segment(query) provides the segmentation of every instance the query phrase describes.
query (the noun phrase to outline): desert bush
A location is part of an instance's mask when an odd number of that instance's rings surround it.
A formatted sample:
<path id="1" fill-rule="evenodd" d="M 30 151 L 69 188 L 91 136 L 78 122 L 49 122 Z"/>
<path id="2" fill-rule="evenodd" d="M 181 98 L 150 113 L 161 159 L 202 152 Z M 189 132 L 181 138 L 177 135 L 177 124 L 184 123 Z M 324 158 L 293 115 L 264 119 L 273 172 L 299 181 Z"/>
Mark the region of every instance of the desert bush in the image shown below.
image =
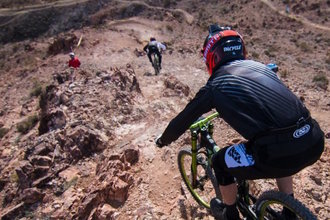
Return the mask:
<path id="1" fill-rule="evenodd" d="M 313 77 L 313 81 L 317 87 L 319 87 L 325 90 L 326 90 L 329 83 L 329 81 L 324 73 L 321 73 L 317 74 L 317 75 Z"/>
<path id="2" fill-rule="evenodd" d="M 1 129 L 0 127 L 0 139 L 2 139 L 2 137 L 3 137 L 8 133 L 9 129 L 7 128 L 2 127 Z"/>
<path id="3" fill-rule="evenodd" d="M 287 69 L 283 69 L 285 70 L 280 71 L 280 77 L 283 78 L 287 78 L 289 74 L 289 71 Z"/>
<path id="4" fill-rule="evenodd" d="M 42 92 L 42 86 L 40 82 L 38 81 L 36 81 L 33 83 L 33 87 L 30 93 L 30 97 L 38 97 Z"/>
<path id="5" fill-rule="evenodd" d="M 310 52 L 311 50 L 310 46 L 305 42 L 301 42 L 303 43 L 299 43 L 298 46 L 303 52 Z"/>
<path id="6" fill-rule="evenodd" d="M 18 44 L 14 44 L 13 48 L 12 46 L 13 53 L 17 53 L 20 48 L 20 45 Z"/>
<path id="7" fill-rule="evenodd" d="M 302 63 L 302 59 L 299 57 L 296 58 L 296 59 L 298 63 Z"/>
<path id="8" fill-rule="evenodd" d="M 167 8 L 171 6 L 171 0 L 164 0 L 164 2 L 163 3 L 165 8 Z"/>
<path id="9" fill-rule="evenodd" d="M 255 57 L 255 59 L 259 58 L 259 54 L 257 52 L 253 51 L 251 54 L 254 59 Z"/>
<path id="10" fill-rule="evenodd" d="M 171 32 L 173 32 L 173 27 L 170 25 L 166 25 L 166 29 Z"/>
<path id="11" fill-rule="evenodd" d="M 13 182 L 17 183 L 19 179 L 19 178 L 16 172 L 12 172 L 10 176 L 10 181 Z"/>
<path id="12" fill-rule="evenodd" d="M 25 134 L 29 132 L 37 123 L 39 120 L 38 116 L 37 115 L 34 115 L 30 116 L 25 120 L 17 124 L 16 127 L 18 131 L 19 132 L 23 134 Z"/>
<path id="13" fill-rule="evenodd" d="M 325 60 L 327 64 L 329 64 L 330 66 L 330 52 L 328 52 L 327 55 L 326 60 Z"/>
<path id="14" fill-rule="evenodd" d="M 77 181 L 78 181 L 78 177 L 76 175 L 74 178 L 67 182 L 66 180 L 63 184 L 62 184 L 58 186 L 58 188 L 55 193 L 56 196 L 60 196 L 62 194 L 68 189 L 72 186 L 76 185 Z"/>

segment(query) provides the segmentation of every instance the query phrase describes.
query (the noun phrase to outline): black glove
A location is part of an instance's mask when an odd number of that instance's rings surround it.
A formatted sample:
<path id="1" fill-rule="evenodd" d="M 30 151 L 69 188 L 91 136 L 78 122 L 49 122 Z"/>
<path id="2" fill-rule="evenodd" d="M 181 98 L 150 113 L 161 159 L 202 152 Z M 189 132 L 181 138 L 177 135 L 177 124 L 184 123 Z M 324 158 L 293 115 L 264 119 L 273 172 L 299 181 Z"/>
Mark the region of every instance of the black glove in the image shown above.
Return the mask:
<path id="1" fill-rule="evenodd" d="M 162 143 L 161 136 L 160 134 L 156 139 L 155 142 L 157 147 L 162 148 L 164 146 L 166 146 Z"/>

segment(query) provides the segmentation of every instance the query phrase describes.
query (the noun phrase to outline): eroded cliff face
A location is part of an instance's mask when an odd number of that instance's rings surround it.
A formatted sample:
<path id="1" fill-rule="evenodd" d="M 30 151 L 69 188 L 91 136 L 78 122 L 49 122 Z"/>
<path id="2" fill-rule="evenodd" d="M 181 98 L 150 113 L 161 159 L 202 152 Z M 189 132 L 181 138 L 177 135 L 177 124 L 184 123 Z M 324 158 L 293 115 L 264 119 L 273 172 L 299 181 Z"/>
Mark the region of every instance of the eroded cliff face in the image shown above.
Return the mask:
<path id="1" fill-rule="evenodd" d="M 264 63 L 275 62 L 279 65 L 279 75 L 284 82 L 307 106 L 326 134 L 330 132 L 329 61 L 329 38 L 328 21 L 324 17 L 326 2 L 307 2 L 300 5 L 263 1 L 183 1 L 35 1 L 33 6 L 22 5 L 18 8 L 14 1 L 0 7 L 11 6 L 11 9 L 0 10 L 1 42 L 6 42 L 0 49 L 0 216 L 4 219 L 131 219 L 209 219 L 210 213 L 201 207 L 192 199 L 181 180 L 177 166 L 177 152 L 189 144 L 189 133 L 184 134 L 178 141 L 162 149 L 156 148 L 153 142 L 175 115 L 182 110 L 208 78 L 199 50 L 206 36 L 205 27 L 212 22 L 234 26 L 244 37 L 250 58 Z M 326 139 L 326 148 L 320 160 L 295 176 L 295 196 L 312 210 L 321 219 L 327 219 L 330 213 L 329 198 L 329 139 Z M 160 75 L 155 75 L 146 55 L 142 49 L 151 36 L 167 44 L 167 50 L 163 55 L 163 68 Z M 226 146 L 227 141 L 240 137 L 224 122 L 218 119 L 215 123 L 215 138 L 219 146 Z M 251 190 L 257 194 L 268 189 L 276 189 L 274 180 L 251 181 Z M 68 53 L 73 49 L 82 64 L 79 69 L 68 69 Z M 291 10 L 285 11 L 287 5 Z"/>

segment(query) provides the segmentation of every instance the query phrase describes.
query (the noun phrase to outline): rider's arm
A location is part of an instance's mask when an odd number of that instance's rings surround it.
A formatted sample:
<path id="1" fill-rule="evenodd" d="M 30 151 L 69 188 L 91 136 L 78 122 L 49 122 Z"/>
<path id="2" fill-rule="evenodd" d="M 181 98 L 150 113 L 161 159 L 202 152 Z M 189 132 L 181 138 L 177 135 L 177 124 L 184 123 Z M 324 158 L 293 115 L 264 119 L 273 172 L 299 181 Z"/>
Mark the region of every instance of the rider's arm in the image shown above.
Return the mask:
<path id="1" fill-rule="evenodd" d="M 203 114 L 210 111 L 213 107 L 213 101 L 212 94 L 210 86 L 206 85 L 207 86 L 202 87 L 196 95 L 188 104 L 183 111 L 182 111 L 173 119 L 171 121 L 163 133 L 161 137 L 161 141 L 162 145 L 167 145 L 179 138 L 190 126 L 196 120 Z"/>
<path id="2" fill-rule="evenodd" d="M 146 53 L 149 45 L 150 44 L 148 44 L 143 48 L 143 49 Z"/>
<path id="3" fill-rule="evenodd" d="M 165 51 L 166 50 L 166 46 L 163 44 L 159 42 L 158 41 L 158 45 L 157 45 L 159 49 L 160 47 L 160 50 Z"/>

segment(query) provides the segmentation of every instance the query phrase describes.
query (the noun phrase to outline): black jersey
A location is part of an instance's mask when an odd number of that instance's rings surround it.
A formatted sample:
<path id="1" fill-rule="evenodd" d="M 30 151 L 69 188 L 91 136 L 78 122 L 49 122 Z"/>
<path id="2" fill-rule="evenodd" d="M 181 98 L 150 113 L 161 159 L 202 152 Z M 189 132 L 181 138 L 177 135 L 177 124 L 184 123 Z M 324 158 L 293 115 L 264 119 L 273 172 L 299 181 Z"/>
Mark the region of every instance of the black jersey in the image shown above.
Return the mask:
<path id="1" fill-rule="evenodd" d="M 182 112 L 172 120 L 162 135 L 162 143 L 168 144 L 180 137 L 198 117 L 214 108 L 218 111 L 221 117 L 234 129 L 241 135 L 248 140 L 261 133 L 268 131 L 293 125 L 302 117 L 307 118 L 309 113 L 303 104 L 281 81 L 272 70 L 263 64 L 249 60 L 238 60 L 229 63 L 219 68 L 210 78 L 205 86 L 201 88 L 194 98 L 188 104 Z"/>

